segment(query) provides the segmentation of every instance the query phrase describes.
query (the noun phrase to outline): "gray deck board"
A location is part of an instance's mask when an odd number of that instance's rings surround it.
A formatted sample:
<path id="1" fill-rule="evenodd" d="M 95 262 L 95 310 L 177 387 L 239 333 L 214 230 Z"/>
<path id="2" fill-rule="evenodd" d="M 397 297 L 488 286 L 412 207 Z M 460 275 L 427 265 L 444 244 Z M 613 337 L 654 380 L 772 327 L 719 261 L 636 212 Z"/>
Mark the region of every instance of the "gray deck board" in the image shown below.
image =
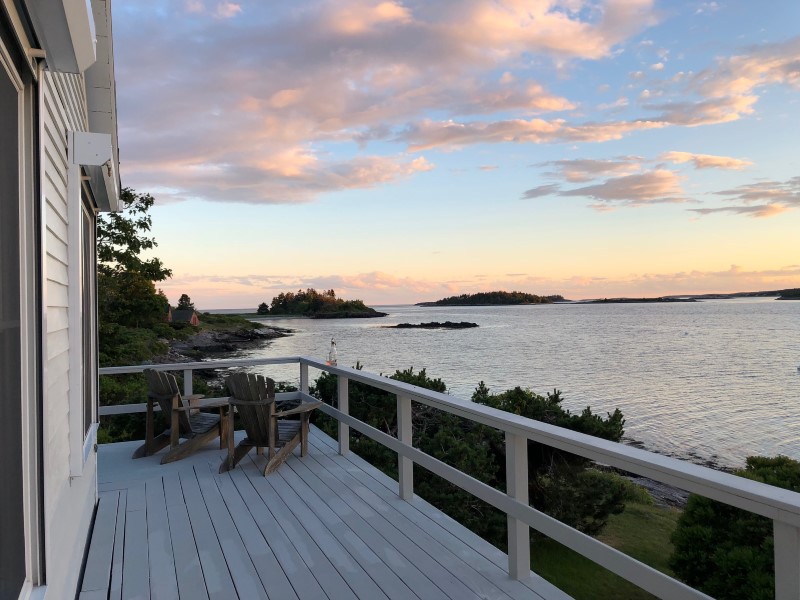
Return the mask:
<path id="1" fill-rule="evenodd" d="M 87 558 L 87 567 L 84 573 L 81 589 L 81 596 L 88 592 L 101 591 L 107 593 L 110 587 L 113 554 L 120 492 L 116 491 L 102 494 L 99 499 L 94 526 L 95 533 L 92 537 Z"/>
<path id="2" fill-rule="evenodd" d="M 146 509 L 144 503 L 144 483 L 129 489 L 124 532 L 124 555 L 122 585 L 122 600 L 150 600 L 149 558 L 147 534 Z"/>
<path id="3" fill-rule="evenodd" d="M 441 600 L 449 598 L 414 563 L 420 560 L 419 547 L 412 544 L 404 545 L 402 542 L 403 536 L 397 536 L 397 530 L 391 531 L 374 527 L 360 515 L 353 505 L 347 502 L 310 469 L 308 464 L 316 462 L 308 458 L 302 461 L 292 461 L 281 473 L 290 483 L 306 502 L 313 501 L 325 502 L 334 514 L 341 518 L 342 522 L 360 537 L 369 547 L 396 575 L 419 599 Z M 304 490 L 314 490 L 310 494 Z"/>
<path id="4" fill-rule="evenodd" d="M 108 596 L 108 600 L 121 600 L 124 557 L 124 536 L 127 507 L 127 490 L 119 491 L 119 499 L 117 513 L 115 538 L 114 542 L 110 586 Z"/>
<path id="5" fill-rule="evenodd" d="M 209 598 L 201 565 L 184 498 L 179 476 L 172 476 L 163 478 L 167 514 L 169 525 L 178 587 L 179 597 L 205 600 Z"/>
<path id="6" fill-rule="evenodd" d="M 215 531 L 211 522 L 211 517 L 203 500 L 198 482 L 193 469 L 180 471 L 179 475 L 194 536 L 209 598 L 213 600 L 227 600 L 237 597 L 236 590 L 224 555 Z"/>
<path id="7" fill-rule="evenodd" d="M 151 595 L 152 600 L 173 600 L 178 597 L 178 588 L 174 557 L 172 545 L 162 478 L 148 480 L 145 485 L 148 551 Z"/>
<path id="8" fill-rule="evenodd" d="M 405 537 L 429 557 L 417 561 L 419 565 L 424 565 L 429 569 L 435 569 L 439 576 L 435 579 L 441 586 L 445 586 L 451 597 L 457 600 L 478 592 L 484 598 L 506 599 L 510 597 L 466 561 L 449 551 L 434 535 L 398 510 L 393 504 L 403 502 L 398 496 L 383 498 L 350 474 L 343 466 L 323 453 L 312 444 L 309 451 L 312 464 L 317 462 L 331 478 L 336 478 L 353 497 L 349 501 L 350 505 L 367 513 L 375 512 L 384 517 Z"/>
<path id="9" fill-rule="evenodd" d="M 261 473 L 265 459 L 252 453 L 231 472 L 218 474 L 218 467 L 225 454 L 215 442 L 184 460 L 160 466 L 160 455 L 133 460 L 129 457 L 138 443 L 122 443 L 100 447 L 98 477 L 101 497 L 79 598 L 209 600 L 257 599 L 318 600 L 378 599 L 405 600 L 561 600 L 568 597 L 536 576 L 523 583 L 509 579 L 505 555 L 420 499 L 405 503 L 397 495 L 397 484 L 355 455 L 338 456 L 336 442 L 313 427 L 308 457 L 301 459 L 296 451 L 278 471 L 265 478 Z"/>
<path id="10" fill-rule="evenodd" d="M 280 476 L 290 487 L 302 502 L 317 515 L 331 533 L 347 550 L 373 580 L 391 600 L 415 600 L 420 597 L 411 591 L 397 571 L 406 566 L 406 561 L 393 547 L 384 540 L 370 542 L 370 538 L 376 538 L 374 532 L 358 523 L 359 527 L 350 527 L 337 513 L 352 512 L 344 503 L 336 503 L 337 498 L 328 492 L 320 495 L 294 472 L 291 467 L 280 470 Z"/>
<path id="11" fill-rule="evenodd" d="M 225 502 L 216 485 L 207 467 L 197 466 L 195 470 L 203 497 L 211 517 L 211 522 L 216 532 L 231 575 L 239 597 L 258 599 L 265 599 L 269 598 L 254 563 L 253 557 L 245 546 L 241 536 L 237 530 L 226 506 Z"/>
<path id="12" fill-rule="evenodd" d="M 468 563 L 511 597 L 517 599 L 530 598 L 532 590 L 522 582 L 513 580 L 506 575 L 507 562 L 506 555 L 437 509 L 415 496 L 410 503 L 398 499 L 398 483 L 376 469 L 354 454 L 350 453 L 344 457 L 335 456 L 349 473 L 395 507 L 400 512 L 423 529 L 431 532 L 446 549 Z M 311 441 L 318 448 L 333 449 L 332 441 L 317 438 Z M 501 565 L 491 560 L 492 557 L 500 557 Z"/>
<path id="13" fill-rule="evenodd" d="M 226 498 L 239 495 L 247 507 L 254 522 L 273 550 L 285 573 L 291 582 L 294 589 L 300 598 L 317 598 L 324 600 L 327 596 L 317 579 L 322 575 L 314 566 L 313 559 L 309 558 L 307 563 L 268 509 L 241 469 L 220 477 L 220 489 Z M 343 580 L 339 583 L 349 591 Z"/>

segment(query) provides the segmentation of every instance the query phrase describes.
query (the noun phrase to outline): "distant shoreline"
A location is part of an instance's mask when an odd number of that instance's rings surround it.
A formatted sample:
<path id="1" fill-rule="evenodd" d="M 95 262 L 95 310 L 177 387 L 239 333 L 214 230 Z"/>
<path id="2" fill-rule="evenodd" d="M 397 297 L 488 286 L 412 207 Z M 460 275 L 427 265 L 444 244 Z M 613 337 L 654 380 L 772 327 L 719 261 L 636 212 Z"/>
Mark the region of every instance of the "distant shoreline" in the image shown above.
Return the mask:
<path id="1" fill-rule="evenodd" d="M 620 297 L 607 299 L 603 298 L 588 298 L 576 300 L 568 300 L 568 299 L 537 303 L 516 303 L 512 304 L 502 303 L 446 304 L 436 304 L 441 301 L 396 304 L 374 305 L 379 308 L 398 307 L 468 307 L 507 306 L 533 306 L 565 304 L 589 304 L 657 302 L 686 302 L 708 300 L 722 300 L 744 298 L 768 298 L 772 297 L 778 300 L 798 300 L 800 297 L 781 297 L 782 290 L 772 290 L 770 291 L 738 292 L 725 294 L 721 293 L 695 294 L 675 294 L 649 298 Z M 241 316 L 250 319 L 285 319 L 314 318 L 309 316 L 297 315 L 265 315 L 259 314 L 251 309 L 206 309 L 202 312 L 209 312 L 213 314 L 224 314 Z"/>

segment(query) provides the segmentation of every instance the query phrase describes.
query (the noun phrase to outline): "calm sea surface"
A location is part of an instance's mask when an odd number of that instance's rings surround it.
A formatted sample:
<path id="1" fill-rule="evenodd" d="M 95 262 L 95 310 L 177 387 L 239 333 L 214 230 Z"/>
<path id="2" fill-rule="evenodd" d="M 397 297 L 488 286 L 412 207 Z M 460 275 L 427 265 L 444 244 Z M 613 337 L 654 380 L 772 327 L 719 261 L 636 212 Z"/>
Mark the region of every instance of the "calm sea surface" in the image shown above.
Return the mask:
<path id="1" fill-rule="evenodd" d="M 698 461 L 712 461 L 725 466 L 740 466 L 747 455 L 784 454 L 800 460 L 800 302 L 779 301 L 769 298 L 661 304 L 556 305 L 503 307 L 426 308 L 410 306 L 377 307 L 390 315 L 386 318 L 341 320 L 269 319 L 267 323 L 296 330 L 293 336 L 276 340 L 264 349 L 242 352 L 241 357 L 299 355 L 326 357 L 331 337 L 337 340 L 339 365 L 353 366 L 358 360 L 368 371 L 387 374 L 413 366 L 445 381 L 451 394 L 467 400 L 481 379 L 496 393 L 518 385 L 542 393 L 557 387 L 565 393 L 564 407 L 577 411 L 588 405 L 600 413 L 619 407 L 626 417 L 626 437 L 662 453 Z M 476 322 L 480 328 L 463 330 L 399 330 L 382 328 L 388 324 L 447 320 Z M 298 381 L 297 366 L 263 367 L 263 372 L 277 380 Z"/>

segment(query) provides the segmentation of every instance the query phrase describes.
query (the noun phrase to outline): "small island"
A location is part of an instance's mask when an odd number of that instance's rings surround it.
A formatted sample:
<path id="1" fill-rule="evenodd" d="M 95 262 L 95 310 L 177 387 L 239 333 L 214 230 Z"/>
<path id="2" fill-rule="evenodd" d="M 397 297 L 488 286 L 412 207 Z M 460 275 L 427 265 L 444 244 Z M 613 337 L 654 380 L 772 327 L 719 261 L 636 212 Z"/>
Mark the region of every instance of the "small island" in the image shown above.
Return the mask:
<path id="1" fill-rule="evenodd" d="M 416 306 L 432 307 L 437 306 L 482 306 L 550 304 L 565 301 L 562 295 L 541 296 L 517 291 L 510 292 L 500 291 L 493 292 L 484 292 L 448 297 L 437 301 L 416 303 Z"/>
<path id="2" fill-rule="evenodd" d="M 438 322 L 431 322 L 415 324 L 407 323 L 401 323 L 396 325 L 384 326 L 386 328 L 409 329 L 465 329 L 478 327 L 478 324 L 464 321 L 460 322 L 455 322 L 447 321 L 442 323 Z"/>
<path id="3" fill-rule="evenodd" d="M 303 291 L 282 293 L 272 299 L 271 304 L 261 303 L 258 307 L 256 314 L 260 316 L 293 316 L 320 319 L 349 318 L 365 318 L 386 317 L 387 313 L 380 312 L 366 306 L 362 300 L 345 300 L 336 297 L 334 289 L 320 292 L 312 288 Z"/>
<path id="4" fill-rule="evenodd" d="M 692 297 L 674 297 L 632 298 L 623 297 L 619 298 L 608 298 L 580 301 L 575 304 L 599 304 L 622 303 L 672 303 L 697 302 L 698 300 Z"/>
<path id="5" fill-rule="evenodd" d="M 791 289 L 786 289 L 779 292 L 778 300 L 800 300 L 800 288 L 795 288 Z"/>

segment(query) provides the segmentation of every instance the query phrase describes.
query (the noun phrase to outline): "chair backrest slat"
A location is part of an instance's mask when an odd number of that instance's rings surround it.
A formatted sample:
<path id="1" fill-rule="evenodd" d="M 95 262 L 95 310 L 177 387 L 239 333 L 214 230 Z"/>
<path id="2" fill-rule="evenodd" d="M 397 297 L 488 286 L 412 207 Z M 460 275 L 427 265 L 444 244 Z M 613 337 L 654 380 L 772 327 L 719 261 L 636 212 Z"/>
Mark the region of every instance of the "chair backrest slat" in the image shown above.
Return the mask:
<path id="1" fill-rule="evenodd" d="M 237 373 L 227 377 L 226 384 L 231 395 L 244 428 L 253 445 L 265 447 L 269 445 L 269 427 L 271 414 L 274 410 L 275 394 L 273 380 L 262 376 L 244 373 Z"/>
<path id="2" fill-rule="evenodd" d="M 173 399 L 177 394 L 179 401 L 179 405 L 185 408 L 186 404 L 180 393 L 175 377 L 168 373 L 151 369 L 145 369 L 144 372 L 148 387 L 148 397 L 158 402 L 158 403 L 169 425 L 171 417 Z M 184 411 L 178 413 L 179 429 L 182 434 L 188 434 L 192 432 L 188 414 Z"/>

